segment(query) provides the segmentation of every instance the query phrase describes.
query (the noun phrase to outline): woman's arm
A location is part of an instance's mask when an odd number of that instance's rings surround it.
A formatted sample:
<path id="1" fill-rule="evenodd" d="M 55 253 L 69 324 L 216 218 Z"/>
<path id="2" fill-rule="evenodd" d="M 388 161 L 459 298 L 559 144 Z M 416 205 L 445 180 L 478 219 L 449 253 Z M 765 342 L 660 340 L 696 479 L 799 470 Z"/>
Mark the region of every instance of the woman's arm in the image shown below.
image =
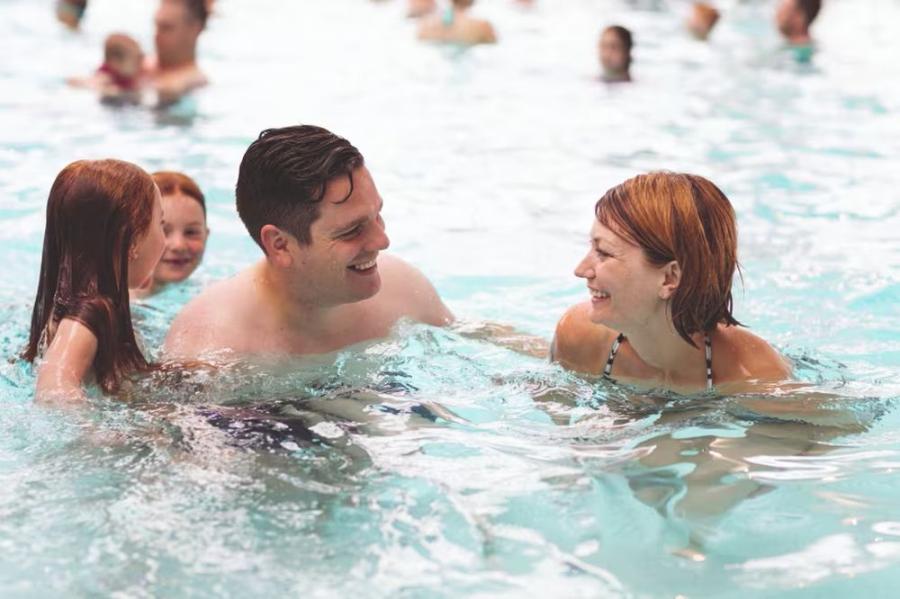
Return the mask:
<path id="1" fill-rule="evenodd" d="M 64 403 L 84 401 L 85 397 L 82 385 L 83 380 L 92 367 L 97 348 L 97 338 L 84 324 L 69 318 L 64 318 L 60 323 L 40 366 L 38 372 L 35 397 L 36 401 L 43 403 Z"/>

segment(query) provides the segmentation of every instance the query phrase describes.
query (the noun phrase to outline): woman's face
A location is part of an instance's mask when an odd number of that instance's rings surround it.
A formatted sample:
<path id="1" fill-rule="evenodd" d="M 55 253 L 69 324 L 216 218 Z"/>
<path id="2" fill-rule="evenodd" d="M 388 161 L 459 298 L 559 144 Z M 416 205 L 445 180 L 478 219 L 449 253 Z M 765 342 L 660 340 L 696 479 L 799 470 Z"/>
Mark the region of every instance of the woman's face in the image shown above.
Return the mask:
<path id="1" fill-rule="evenodd" d="M 191 275 L 202 260 L 208 235 L 205 216 L 199 201 L 176 190 L 176 192 L 161 198 L 164 216 L 165 252 L 154 273 L 154 280 L 157 285 L 183 281 Z"/>
<path id="2" fill-rule="evenodd" d="M 148 229 L 132 248 L 129 255 L 128 276 L 128 288 L 141 288 L 148 283 L 165 249 L 165 236 L 163 230 L 163 215 L 160 194 L 156 188 L 150 225 Z"/>
<path id="3" fill-rule="evenodd" d="M 617 331 L 630 330 L 647 324 L 650 320 L 665 304 L 661 296 L 664 279 L 664 270 L 648 262 L 642 249 L 617 234 L 595 219 L 591 232 L 591 245 L 587 254 L 575 269 L 575 276 L 586 279 L 591 296 L 591 307 L 590 317 L 593 322 L 603 324 Z"/>

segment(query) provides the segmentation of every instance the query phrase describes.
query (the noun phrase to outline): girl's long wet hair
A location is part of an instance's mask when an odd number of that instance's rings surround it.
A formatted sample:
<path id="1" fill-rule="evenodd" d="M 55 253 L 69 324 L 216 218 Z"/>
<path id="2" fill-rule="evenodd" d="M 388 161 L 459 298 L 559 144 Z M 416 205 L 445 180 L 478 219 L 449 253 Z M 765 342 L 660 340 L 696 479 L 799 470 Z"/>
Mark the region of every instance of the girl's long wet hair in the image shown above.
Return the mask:
<path id="1" fill-rule="evenodd" d="M 40 277 L 31 321 L 30 338 L 23 357 L 32 362 L 39 354 L 42 335 L 65 318 L 70 318 L 86 326 L 97 338 L 97 350 L 93 363 L 93 371 L 100 386 L 106 393 L 116 393 L 123 377 L 132 372 L 146 370 L 149 366 L 136 341 L 130 313 L 128 281 L 129 254 L 134 246 L 148 231 L 151 223 L 156 187 L 150 175 L 134 164 L 117 160 L 84 160 L 71 163 L 60 171 L 49 193 Z"/>

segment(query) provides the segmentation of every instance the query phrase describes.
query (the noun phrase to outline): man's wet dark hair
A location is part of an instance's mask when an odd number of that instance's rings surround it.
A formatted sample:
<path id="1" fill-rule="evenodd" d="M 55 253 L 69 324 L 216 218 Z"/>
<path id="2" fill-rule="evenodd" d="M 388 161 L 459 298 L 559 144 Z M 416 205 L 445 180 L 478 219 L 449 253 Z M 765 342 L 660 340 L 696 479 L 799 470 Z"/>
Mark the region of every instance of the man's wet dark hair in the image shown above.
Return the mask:
<path id="1" fill-rule="evenodd" d="M 813 22 L 817 16 L 821 8 L 821 0 L 795 0 L 797 3 L 797 7 L 803 12 L 806 19 L 807 26 Z"/>
<path id="2" fill-rule="evenodd" d="M 203 28 L 205 29 L 209 15 L 209 12 L 206 0 L 167 0 L 170 1 L 175 1 L 183 5 L 189 15 L 194 19 L 200 22 Z"/>
<path id="3" fill-rule="evenodd" d="M 237 210 L 250 235 L 261 247 L 260 230 L 265 224 L 272 224 L 291 234 L 303 245 L 311 243 L 310 227 L 320 215 L 320 203 L 325 194 L 328 182 L 343 175 L 349 178 L 351 194 L 353 187 L 352 171 L 364 165 L 363 155 L 348 141 L 318 126 L 302 125 L 264 130 L 248 148 L 241 162 L 236 189 Z"/>

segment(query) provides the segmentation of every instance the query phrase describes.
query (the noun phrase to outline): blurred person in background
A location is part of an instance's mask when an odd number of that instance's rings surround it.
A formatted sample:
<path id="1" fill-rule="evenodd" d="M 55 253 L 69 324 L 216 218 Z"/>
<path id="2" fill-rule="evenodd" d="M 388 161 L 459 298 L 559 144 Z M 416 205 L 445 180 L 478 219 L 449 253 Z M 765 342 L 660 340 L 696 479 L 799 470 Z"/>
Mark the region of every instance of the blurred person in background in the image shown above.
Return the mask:
<path id="1" fill-rule="evenodd" d="M 204 0 L 161 0 L 155 15 L 155 41 L 156 55 L 146 62 L 146 71 L 152 84 L 158 94 L 160 104 L 167 104 L 175 102 L 188 92 L 207 84 L 208 80 L 199 67 L 196 60 L 198 38 L 205 28 L 209 14 L 208 3 Z"/>
<path id="2" fill-rule="evenodd" d="M 427 18 L 420 26 L 417 37 L 421 40 L 465 45 L 490 44 L 497 42 L 496 32 L 490 22 L 469 16 L 468 12 L 475 0 L 452 0 L 451 5 L 440 14 Z"/>
<path id="3" fill-rule="evenodd" d="M 598 51 L 599 59 L 602 70 L 601 79 L 606 82 L 631 82 L 630 67 L 632 60 L 631 52 L 633 47 L 633 38 L 630 30 L 618 25 L 606 27 L 601 34 L 598 45 Z"/>
<path id="4" fill-rule="evenodd" d="M 813 42 L 810 32 L 811 25 L 818 15 L 821 8 L 821 0 L 781 0 L 776 11 L 775 20 L 778 29 L 787 42 L 793 46 L 810 46 Z"/>
<path id="5" fill-rule="evenodd" d="M 407 7 L 407 17 L 412 18 L 417 18 L 429 15 L 437 9 L 437 5 L 435 0 L 408 0 Z"/>
<path id="6" fill-rule="evenodd" d="M 686 25 L 689 32 L 698 40 L 707 40 L 712 30 L 720 18 L 720 14 L 718 10 L 709 4 L 702 2 L 695 2 L 692 6 L 691 12 L 687 20 Z"/>
<path id="7" fill-rule="evenodd" d="M 139 101 L 140 97 L 141 74 L 143 66 L 144 54 L 137 41 L 130 36 L 120 33 L 113 33 L 106 38 L 104 46 L 104 60 L 102 64 L 92 76 L 87 78 L 73 78 L 68 80 L 69 84 L 76 87 L 84 87 L 99 91 L 103 100 Z"/>
<path id="8" fill-rule="evenodd" d="M 58 0 L 56 4 L 56 16 L 59 21 L 71 29 L 78 29 L 87 7 L 87 0 Z"/>

